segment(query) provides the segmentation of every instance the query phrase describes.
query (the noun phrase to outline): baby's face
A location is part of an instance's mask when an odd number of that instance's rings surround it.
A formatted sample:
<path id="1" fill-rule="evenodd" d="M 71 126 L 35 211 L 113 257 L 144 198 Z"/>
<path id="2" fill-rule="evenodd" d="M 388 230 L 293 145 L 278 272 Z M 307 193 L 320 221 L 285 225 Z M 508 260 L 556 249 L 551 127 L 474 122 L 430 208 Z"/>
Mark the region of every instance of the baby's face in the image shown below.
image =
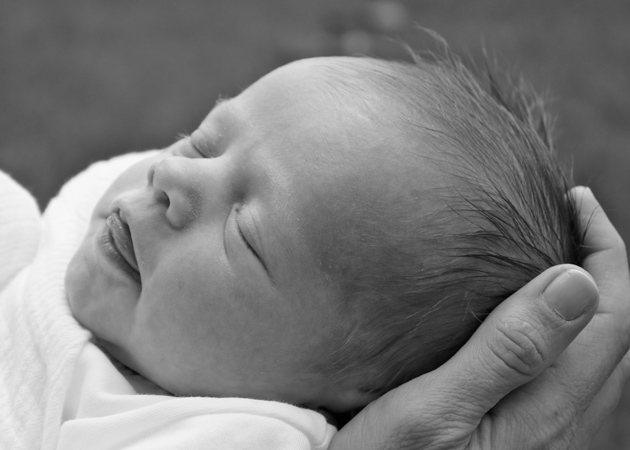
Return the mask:
<path id="1" fill-rule="evenodd" d="M 235 98 L 219 103 L 192 135 L 128 169 L 112 184 L 94 211 L 87 236 L 69 266 L 66 283 L 71 308 L 78 321 L 93 332 L 114 356 L 172 393 L 184 395 L 237 396 L 283 400 L 298 404 L 346 409 L 370 399 L 312 369 L 339 346 L 352 325 L 343 308 L 338 288 L 322 267 L 336 251 L 336 240 L 352 217 L 348 203 L 369 205 L 374 193 L 395 188 L 395 173 L 382 169 L 380 148 L 392 138 L 378 123 L 355 110 L 350 102 L 339 102 L 326 71 L 336 60 L 308 60 L 282 67 L 261 79 Z"/>

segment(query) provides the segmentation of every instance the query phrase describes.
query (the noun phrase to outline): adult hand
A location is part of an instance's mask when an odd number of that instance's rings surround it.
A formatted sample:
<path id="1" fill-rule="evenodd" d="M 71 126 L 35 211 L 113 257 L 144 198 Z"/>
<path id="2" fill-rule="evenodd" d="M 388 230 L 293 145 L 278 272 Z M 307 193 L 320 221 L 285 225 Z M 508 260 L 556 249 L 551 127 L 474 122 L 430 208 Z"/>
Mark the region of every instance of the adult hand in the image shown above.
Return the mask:
<path id="1" fill-rule="evenodd" d="M 448 362 L 436 370 L 411 381 L 390 392 L 366 408 L 343 428 L 333 439 L 330 449 L 397 449 L 586 449 L 603 420 L 616 406 L 623 387 L 630 374 L 630 356 L 625 356 L 630 346 L 630 278 L 625 248 L 622 240 L 603 212 L 589 189 L 577 187 L 571 191 L 579 205 L 581 226 L 589 228 L 586 236 L 587 254 L 584 265 L 599 287 L 599 303 L 597 309 L 597 289 L 588 274 L 576 266 L 564 265 L 550 268 L 504 302 L 487 318 L 467 344 Z"/>

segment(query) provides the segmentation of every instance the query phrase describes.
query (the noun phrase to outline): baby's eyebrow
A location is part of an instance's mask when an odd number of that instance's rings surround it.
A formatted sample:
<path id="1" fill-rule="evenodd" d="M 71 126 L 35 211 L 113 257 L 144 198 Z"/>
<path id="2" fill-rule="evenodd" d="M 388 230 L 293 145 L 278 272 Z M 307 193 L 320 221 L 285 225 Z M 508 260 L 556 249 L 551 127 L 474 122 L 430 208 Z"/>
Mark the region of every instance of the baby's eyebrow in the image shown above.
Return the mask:
<path id="1" fill-rule="evenodd" d="M 211 115 L 216 115 L 219 109 L 232 109 L 229 102 L 235 97 L 223 96 L 219 96 L 215 102 L 214 106 L 210 110 L 201 122 L 199 126 L 201 128 L 205 126 Z M 220 113 L 221 116 L 226 114 Z M 219 127 L 222 128 L 224 127 Z"/>
<path id="2" fill-rule="evenodd" d="M 213 110 L 218 108 L 225 103 L 234 98 L 235 97 L 229 96 L 219 96 L 215 102 L 215 103 L 212 109 L 214 109 Z"/>
<path id="3" fill-rule="evenodd" d="M 230 99 L 232 97 L 229 97 L 219 96 L 215 102 L 213 109 L 217 107 L 221 104 Z"/>
<path id="4" fill-rule="evenodd" d="M 216 114 L 217 113 L 219 109 L 231 109 L 230 104 L 230 100 L 231 100 L 235 97 L 225 96 L 219 96 L 215 102 L 214 106 L 212 108 L 205 118 L 204 121 L 212 114 Z"/>

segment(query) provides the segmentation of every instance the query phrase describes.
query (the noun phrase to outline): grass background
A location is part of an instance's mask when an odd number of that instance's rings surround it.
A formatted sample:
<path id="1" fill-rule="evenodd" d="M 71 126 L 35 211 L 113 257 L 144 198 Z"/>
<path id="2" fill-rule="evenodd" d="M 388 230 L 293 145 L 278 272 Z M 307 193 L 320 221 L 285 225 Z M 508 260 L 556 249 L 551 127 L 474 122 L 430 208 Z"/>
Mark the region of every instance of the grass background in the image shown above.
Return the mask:
<path id="1" fill-rule="evenodd" d="M 558 147 L 562 160 L 572 165 L 577 183 L 590 185 L 626 241 L 630 244 L 630 175 L 630 2 L 623 0 L 484 0 L 480 1 L 414 0 L 385 4 L 364 0 L 247 0 L 213 1 L 191 0 L 82 1 L 4 0 L 0 4 L 0 166 L 29 188 L 43 207 L 65 180 L 93 161 L 124 152 L 166 146 L 178 133 L 193 130 L 219 95 L 233 95 L 270 70 L 293 59 L 318 55 L 345 54 L 362 51 L 385 57 L 401 57 L 401 50 L 386 38 L 390 35 L 422 48 L 427 36 L 414 30 L 414 23 L 434 30 L 444 36 L 456 52 L 466 51 L 479 59 L 482 44 L 496 52 L 540 91 L 548 92 L 554 100 L 552 108 L 558 117 Z M 593 449 L 630 449 L 630 390 L 596 439 Z"/>

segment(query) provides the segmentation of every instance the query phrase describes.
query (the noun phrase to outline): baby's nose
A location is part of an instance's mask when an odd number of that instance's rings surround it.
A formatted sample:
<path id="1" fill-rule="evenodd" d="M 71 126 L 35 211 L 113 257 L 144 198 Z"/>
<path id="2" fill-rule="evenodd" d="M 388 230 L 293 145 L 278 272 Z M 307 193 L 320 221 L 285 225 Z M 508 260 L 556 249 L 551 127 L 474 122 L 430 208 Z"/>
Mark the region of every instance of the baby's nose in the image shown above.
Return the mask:
<path id="1" fill-rule="evenodd" d="M 193 169 L 187 158 L 170 156 L 153 164 L 147 172 L 148 184 L 153 190 L 157 202 L 165 206 L 167 220 L 174 228 L 181 228 L 186 226 L 198 216 L 200 197 L 197 191 Z"/>

